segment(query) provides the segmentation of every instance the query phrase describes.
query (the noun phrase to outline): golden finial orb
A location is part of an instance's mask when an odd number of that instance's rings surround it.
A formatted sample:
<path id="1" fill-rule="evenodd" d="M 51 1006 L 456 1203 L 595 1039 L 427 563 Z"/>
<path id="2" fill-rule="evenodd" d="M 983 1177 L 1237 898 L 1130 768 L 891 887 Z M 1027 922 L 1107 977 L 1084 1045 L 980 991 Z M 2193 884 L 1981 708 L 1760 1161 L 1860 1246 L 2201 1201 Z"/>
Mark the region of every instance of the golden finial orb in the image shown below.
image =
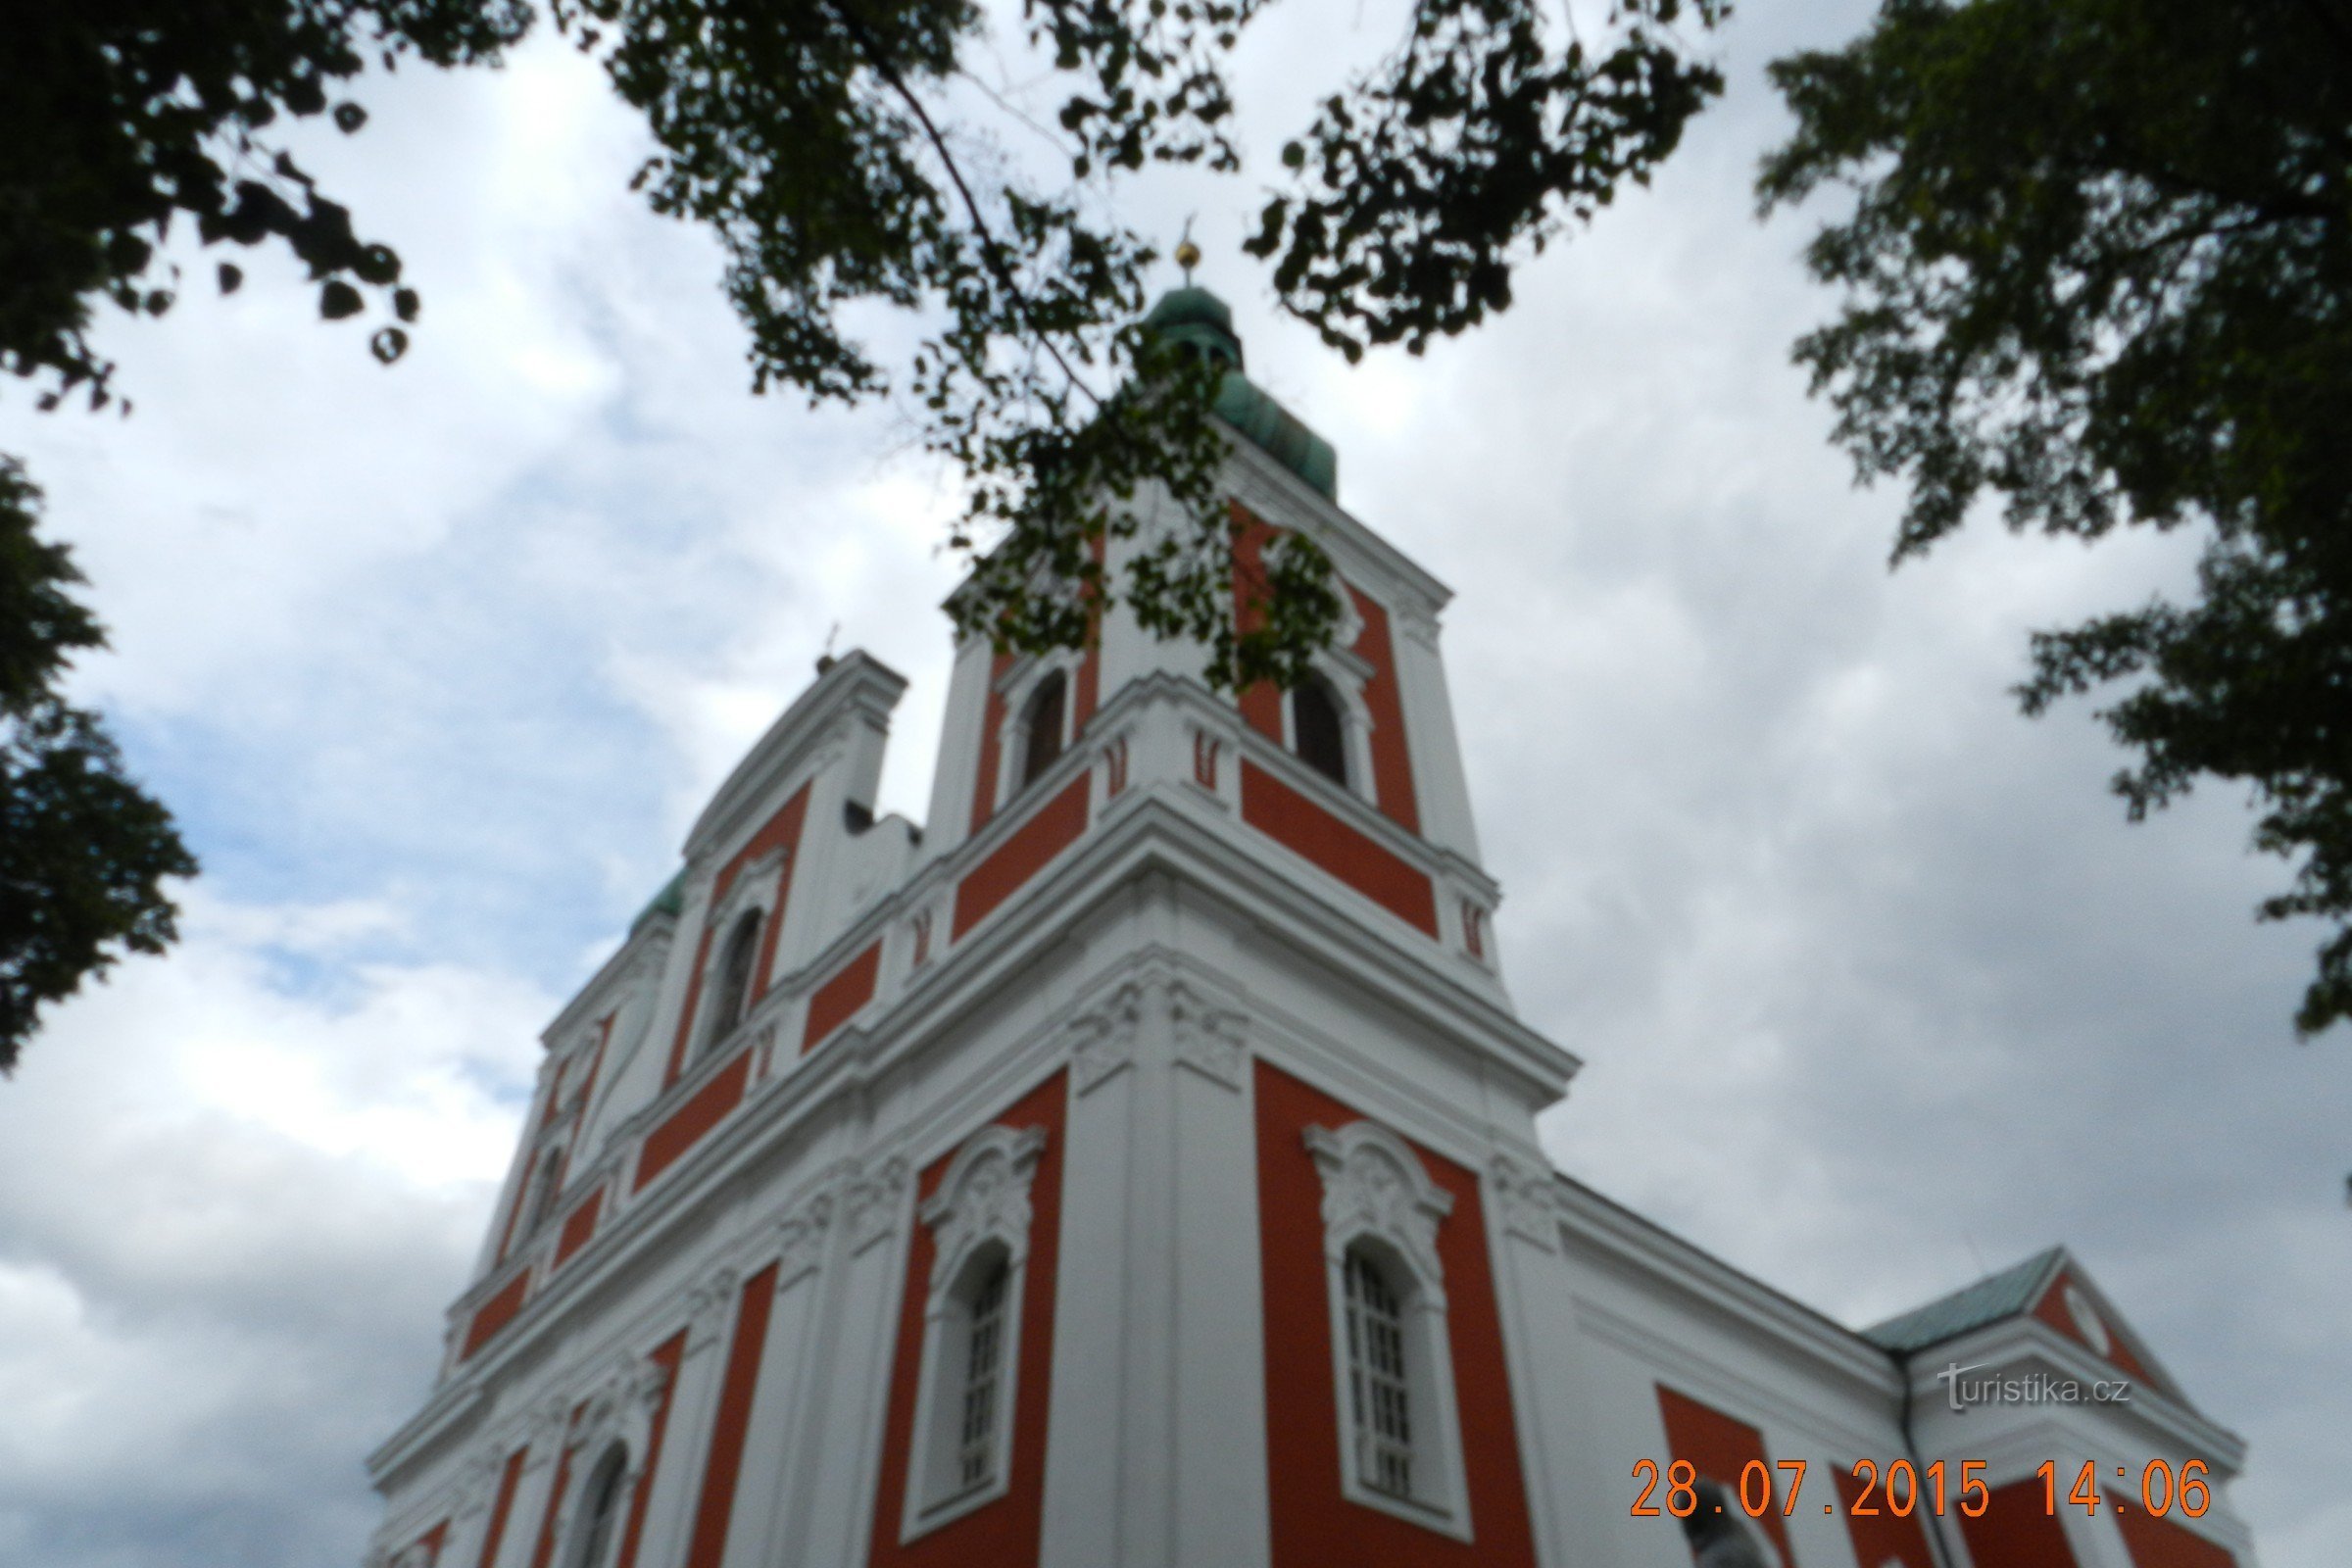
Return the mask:
<path id="1" fill-rule="evenodd" d="M 1191 271 L 1200 264 L 1201 254 L 1198 246 L 1187 238 L 1180 241 L 1174 252 L 1174 259 L 1186 274 L 1189 283 Z"/>

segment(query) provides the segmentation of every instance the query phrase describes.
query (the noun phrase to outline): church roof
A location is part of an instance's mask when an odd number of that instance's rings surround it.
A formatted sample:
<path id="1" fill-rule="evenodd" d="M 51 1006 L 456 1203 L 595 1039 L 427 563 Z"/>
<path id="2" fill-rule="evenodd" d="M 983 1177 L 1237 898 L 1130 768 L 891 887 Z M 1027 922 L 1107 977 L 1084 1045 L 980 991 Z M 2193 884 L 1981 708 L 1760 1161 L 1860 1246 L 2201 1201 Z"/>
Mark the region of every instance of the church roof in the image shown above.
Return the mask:
<path id="1" fill-rule="evenodd" d="M 1194 347 L 1200 354 L 1227 367 L 1212 409 L 1219 418 L 1328 499 L 1336 500 L 1336 449 L 1246 376 L 1244 348 L 1233 328 L 1230 307 L 1210 290 L 1190 285 L 1165 293 L 1145 318 L 1145 324 L 1165 339 Z"/>
<path id="2" fill-rule="evenodd" d="M 1906 1353 L 1946 1341 L 1989 1323 L 2032 1311 L 2066 1259 L 2063 1250 L 2054 1247 L 1923 1305 L 1863 1330 L 1863 1337 L 1892 1352 Z"/>
<path id="3" fill-rule="evenodd" d="M 686 869 L 682 867 L 649 903 L 631 922 L 630 932 L 632 936 L 649 921 L 658 915 L 665 915 L 674 918 L 682 913 Z"/>

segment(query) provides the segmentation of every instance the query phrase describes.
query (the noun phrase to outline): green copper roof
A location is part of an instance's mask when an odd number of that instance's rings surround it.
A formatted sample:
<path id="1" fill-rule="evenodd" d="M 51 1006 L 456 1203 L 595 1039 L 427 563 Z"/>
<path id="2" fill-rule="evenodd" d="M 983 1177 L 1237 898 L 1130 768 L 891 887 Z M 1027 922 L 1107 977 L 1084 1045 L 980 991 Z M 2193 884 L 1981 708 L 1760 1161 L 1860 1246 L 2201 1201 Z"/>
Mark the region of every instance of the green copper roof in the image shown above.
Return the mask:
<path id="1" fill-rule="evenodd" d="M 1212 292 L 1189 285 L 1164 295 L 1145 318 L 1145 326 L 1169 341 L 1196 346 L 1207 356 L 1238 371 L 1244 366 L 1242 343 L 1233 329 L 1230 308 Z"/>
<path id="2" fill-rule="evenodd" d="M 1245 357 L 1227 304 L 1207 289 L 1189 286 L 1166 293 L 1145 318 L 1145 324 L 1169 341 L 1193 346 L 1205 357 L 1228 367 L 1213 404 L 1216 416 L 1328 499 L 1336 499 L 1336 449 L 1244 375 Z"/>
<path id="3" fill-rule="evenodd" d="M 638 930 L 657 915 L 665 915 L 674 919 L 683 912 L 685 869 L 681 868 L 631 922 L 630 933 L 633 937 Z"/>
<path id="4" fill-rule="evenodd" d="M 1904 1354 L 1948 1340 L 1986 1324 L 2029 1311 L 2038 1299 L 2050 1277 L 2063 1262 L 2062 1250 L 2053 1248 L 1915 1309 L 1862 1331 L 1865 1338 L 1886 1349 Z"/>

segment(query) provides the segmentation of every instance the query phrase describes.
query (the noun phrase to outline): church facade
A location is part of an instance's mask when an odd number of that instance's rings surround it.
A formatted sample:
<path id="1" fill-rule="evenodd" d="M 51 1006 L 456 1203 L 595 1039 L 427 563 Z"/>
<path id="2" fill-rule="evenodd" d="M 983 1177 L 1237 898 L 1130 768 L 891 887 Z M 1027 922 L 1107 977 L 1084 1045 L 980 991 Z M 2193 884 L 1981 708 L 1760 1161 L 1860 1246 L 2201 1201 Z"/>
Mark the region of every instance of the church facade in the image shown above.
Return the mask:
<path id="1" fill-rule="evenodd" d="M 1115 612 L 1086 652 L 1011 659 L 975 640 L 957 651 L 926 822 L 873 809 L 900 676 L 861 653 L 828 662 L 721 786 L 687 839 L 682 871 L 547 1031 L 540 1084 L 472 1282 L 452 1307 L 437 1386 L 368 1464 L 386 1506 L 370 1568 L 2255 1568 L 2227 1494 L 2243 1445 L 2200 1412 L 2076 1260 L 2056 1250 L 1868 1331 L 1834 1323 L 1549 1168 L 1534 1129 L 1580 1064 L 1517 1018 L 1495 957 L 1496 885 L 1482 865 L 1440 653 L 1445 588 L 1336 504 L 1332 450 L 1247 381 L 1223 305 L 1187 289 L 1154 315 L 1231 367 L 1218 408 L 1235 434 L 1227 476 L 1246 556 L 1282 530 L 1319 540 L 1346 585 L 1343 633 L 1305 685 L 1220 698 L 1200 677 L 1200 649 L 1154 641 Z"/>

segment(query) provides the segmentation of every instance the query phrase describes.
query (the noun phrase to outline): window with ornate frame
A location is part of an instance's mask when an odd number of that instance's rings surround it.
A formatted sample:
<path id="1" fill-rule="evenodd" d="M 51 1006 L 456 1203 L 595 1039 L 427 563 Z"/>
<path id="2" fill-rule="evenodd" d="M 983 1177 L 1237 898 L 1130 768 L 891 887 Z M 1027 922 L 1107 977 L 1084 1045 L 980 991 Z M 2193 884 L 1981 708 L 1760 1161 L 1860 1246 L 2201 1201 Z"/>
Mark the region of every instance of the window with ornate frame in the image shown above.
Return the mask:
<path id="1" fill-rule="evenodd" d="M 697 1055 L 707 1055 L 738 1030 L 749 1010 L 765 913 L 764 909 L 756 906 L 735 916 L 706 984 L 708 1016 Z"/>
<path id="2" fill-rule="evenodd" d="M 1324 1188 L 1325 1244 L 1343 1495 L 1464 1541 L 1472 1540 L 1438 1231 L 1452 1208 L 1452 1198 L 1431 1180 L 1417 1153 L 1396 1134 L 1366 1120 L 1334 1131 L 1311 1126 L 1304 1136 Z"/>
<path id="3" fill-rule="evenodd" d="M 1368 804 L 1377 804 L 1371 748 L 1372 718 L 1363 693 L 1374 668 L 1340 641 L 1314 658 L 1313 668 L 1282 696 L 1283 746 L 1308 767 Z"/>
<path id="4" fill-rule="evenodd" d="M 958 1149 L 919 1216 L 933 1234 L 932 1261 L 926 1287 L 925 1325 L 901 1539 L 912 1539 L 1003 1496 L 1010 1485 L 1025 1275 L 1031 1215 L 1030 1187 L 1046 1139 L 1042 1129 L 986 1128 Z"/>
<path id="5" fill-rule="evenodd" d="M 565 1554 L 564 1568 L 611 1568 L 620 1538 L 629 1481 L 629 1452 L 624 1443 L 613 1441 L 607 1446 L 590 1472 L 587 1486 L 583 1490 L 571 1533 L 571 1549 Z"/>

